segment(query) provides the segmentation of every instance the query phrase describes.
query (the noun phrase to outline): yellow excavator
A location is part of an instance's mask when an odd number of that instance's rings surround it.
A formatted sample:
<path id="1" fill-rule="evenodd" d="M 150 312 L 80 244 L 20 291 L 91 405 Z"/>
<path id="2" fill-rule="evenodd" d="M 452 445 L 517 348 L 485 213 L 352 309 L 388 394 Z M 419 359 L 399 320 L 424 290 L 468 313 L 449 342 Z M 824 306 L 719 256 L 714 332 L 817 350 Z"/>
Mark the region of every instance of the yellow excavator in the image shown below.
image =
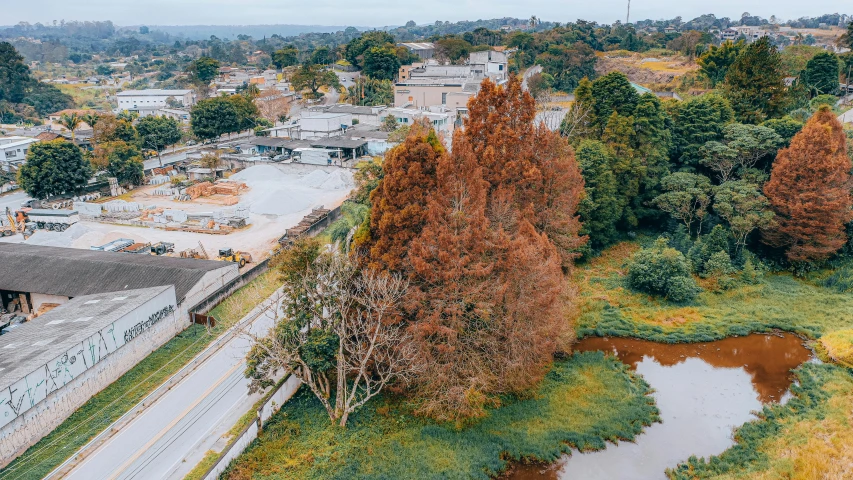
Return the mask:
<path id="1" fill-rule="evenodd" d="M 223 261 L 228 261 L 233 262 L 238 264 L 240 268 L 244 267 L 248 263 L 252 263 L 252 258 L 250 254 L 246 252 L 235 251 L 231 248 L 219 249 L 219 254 L 216 260 Z"/>

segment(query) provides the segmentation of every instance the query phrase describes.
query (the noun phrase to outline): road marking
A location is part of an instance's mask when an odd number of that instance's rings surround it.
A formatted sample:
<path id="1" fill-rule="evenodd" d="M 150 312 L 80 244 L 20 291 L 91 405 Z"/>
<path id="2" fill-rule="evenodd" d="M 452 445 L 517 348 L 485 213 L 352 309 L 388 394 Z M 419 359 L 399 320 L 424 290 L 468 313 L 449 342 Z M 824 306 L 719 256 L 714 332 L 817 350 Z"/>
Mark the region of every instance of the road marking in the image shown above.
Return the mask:
<path id="1" fill-rule="evenodd" d="M 157 441 L 168 433 L 175 425 L 195 408 L 199 404 L 203 401 L 223 382 L 235 371 L 243 365 L 237 364 L 232 367 L 200 396 L 179 415 L 173 419 L 170 423 L 134 454 L 116 469 L 109 478 L 109 480 L 114 480 L 154 445 Z"/>

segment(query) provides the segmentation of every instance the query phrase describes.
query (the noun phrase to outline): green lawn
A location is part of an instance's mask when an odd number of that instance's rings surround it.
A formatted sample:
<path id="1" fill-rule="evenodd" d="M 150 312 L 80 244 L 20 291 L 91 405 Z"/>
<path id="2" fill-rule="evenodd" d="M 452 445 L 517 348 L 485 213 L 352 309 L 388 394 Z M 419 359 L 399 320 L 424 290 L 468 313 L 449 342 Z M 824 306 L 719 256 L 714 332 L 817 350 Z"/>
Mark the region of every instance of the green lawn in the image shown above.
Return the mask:
<path id="1" fill-rule="evenodd" d="M 218 320 L 217 326 L 208 334 L 203 327 L 195 326 L 180 334 L 147 357 L 113 383 L 93 397 L 51 433 L 33 446 L 0 472 L 0 479 L 41 479 L 174 374 L 211 343 L 221 334 L 255 307 L 258 295 L 270 296 L 277 287 L 275 272 L 267 272 L 254 280 L 212 310 L 211 314 Z"/>
<path id="2" fill-rule="evenodd" d="M 605 448 L 605 442 L 633 438 L 658 418 L 648 385 L 618 361 L 599 352 L 586 352 L 557 362 L 540 387 L 529 399 L 505 399 L 504 405 L 490 411 L 490 415 L 478 423 L 462 429 L 414 417 L 405 404 L 374 400 L 353 416 L 346 429 L 332 426 L 325 410 L 304 386 L 271 421 L 262 434 L 226 472 L 229 479 L 408 479 L 486 479 L 506 468 L 508 459 L 533 459 L 552 462 L 573 446 L 584 450 Z"/>

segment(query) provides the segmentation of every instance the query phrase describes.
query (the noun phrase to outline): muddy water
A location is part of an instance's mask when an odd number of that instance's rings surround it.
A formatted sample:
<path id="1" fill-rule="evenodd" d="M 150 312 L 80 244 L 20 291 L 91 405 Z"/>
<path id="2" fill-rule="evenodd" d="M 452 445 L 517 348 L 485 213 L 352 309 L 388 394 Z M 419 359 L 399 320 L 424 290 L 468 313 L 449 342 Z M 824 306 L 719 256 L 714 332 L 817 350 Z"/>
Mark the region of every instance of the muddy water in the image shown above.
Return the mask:
<path id="1" fill-rule="evenodd" d="M 546 466 L 538 465 L 516 466 L 504 478 L 513 480 L 620 479 L 664 479 L 664 470 L 693 455 L 704 457 L 721 453 L 733 444 L 731 429 L 755 418 L 751 411 L 760 410 L 763 403 L 787 401 L 792 380 L 791 370 L 811 358 L 811 352 L 803 346 L 800 339 L 792 335 L 756 335 L 705 343 L 672 345 L 631 339 L 605 338 L 588 338 L 575 345 L 575 351 L 601 350 L 613 353 L 643 376 L 655 391 L 654 396 L 663 421 L 646 428 L 634 443 L 628 442 L 612 445 L 601 451 L 565 456 L 555 464 Z"/>

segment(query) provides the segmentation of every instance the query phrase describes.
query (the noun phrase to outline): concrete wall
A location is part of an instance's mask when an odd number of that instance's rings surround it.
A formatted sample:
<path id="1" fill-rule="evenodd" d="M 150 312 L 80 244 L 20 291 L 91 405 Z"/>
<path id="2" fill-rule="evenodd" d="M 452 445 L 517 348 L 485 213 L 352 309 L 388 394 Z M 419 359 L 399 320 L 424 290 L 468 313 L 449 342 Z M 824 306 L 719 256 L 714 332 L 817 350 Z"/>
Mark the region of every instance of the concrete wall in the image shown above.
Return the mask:
<path id="1" fill-rule="evenodd" d="M 115 350 L 110 351 L 96 363 L 62 386 L 51 392 L 42 400 L 0 429 L 0 468 L 53 430 L 92 397 L 124 374 L 153 351 L 167 342 L 187 326 L 175 312 L 153 325 L 126 344 Z M 134 311 L 130 315 L 167 303 L 174 304 L 174 288 L 169 288 L 147 302 Z M 93 418 L 94 423 L 101 420 Z"/>
<path id="2" fill-rule="evenodd" d="M 399 84 L 394 87 L 395 96 L 394 99 L 394 105 L 400 107 L 409 103 L 417 107 L 425 107 L 443 105 L 443 94 L 462 93 L 462 85 L 427 86 Z"/>
<path id="3" fill-rule="evenodd" d="M 184 300 L 179 306 L 180 315 L 185 326 L 189 325 L 189 321 L 188 309 L 192 308 L 240 276 L 237 263 L 223 262 L 223 268 L 208 272 L 195 287 L 188 292 Z"/>

